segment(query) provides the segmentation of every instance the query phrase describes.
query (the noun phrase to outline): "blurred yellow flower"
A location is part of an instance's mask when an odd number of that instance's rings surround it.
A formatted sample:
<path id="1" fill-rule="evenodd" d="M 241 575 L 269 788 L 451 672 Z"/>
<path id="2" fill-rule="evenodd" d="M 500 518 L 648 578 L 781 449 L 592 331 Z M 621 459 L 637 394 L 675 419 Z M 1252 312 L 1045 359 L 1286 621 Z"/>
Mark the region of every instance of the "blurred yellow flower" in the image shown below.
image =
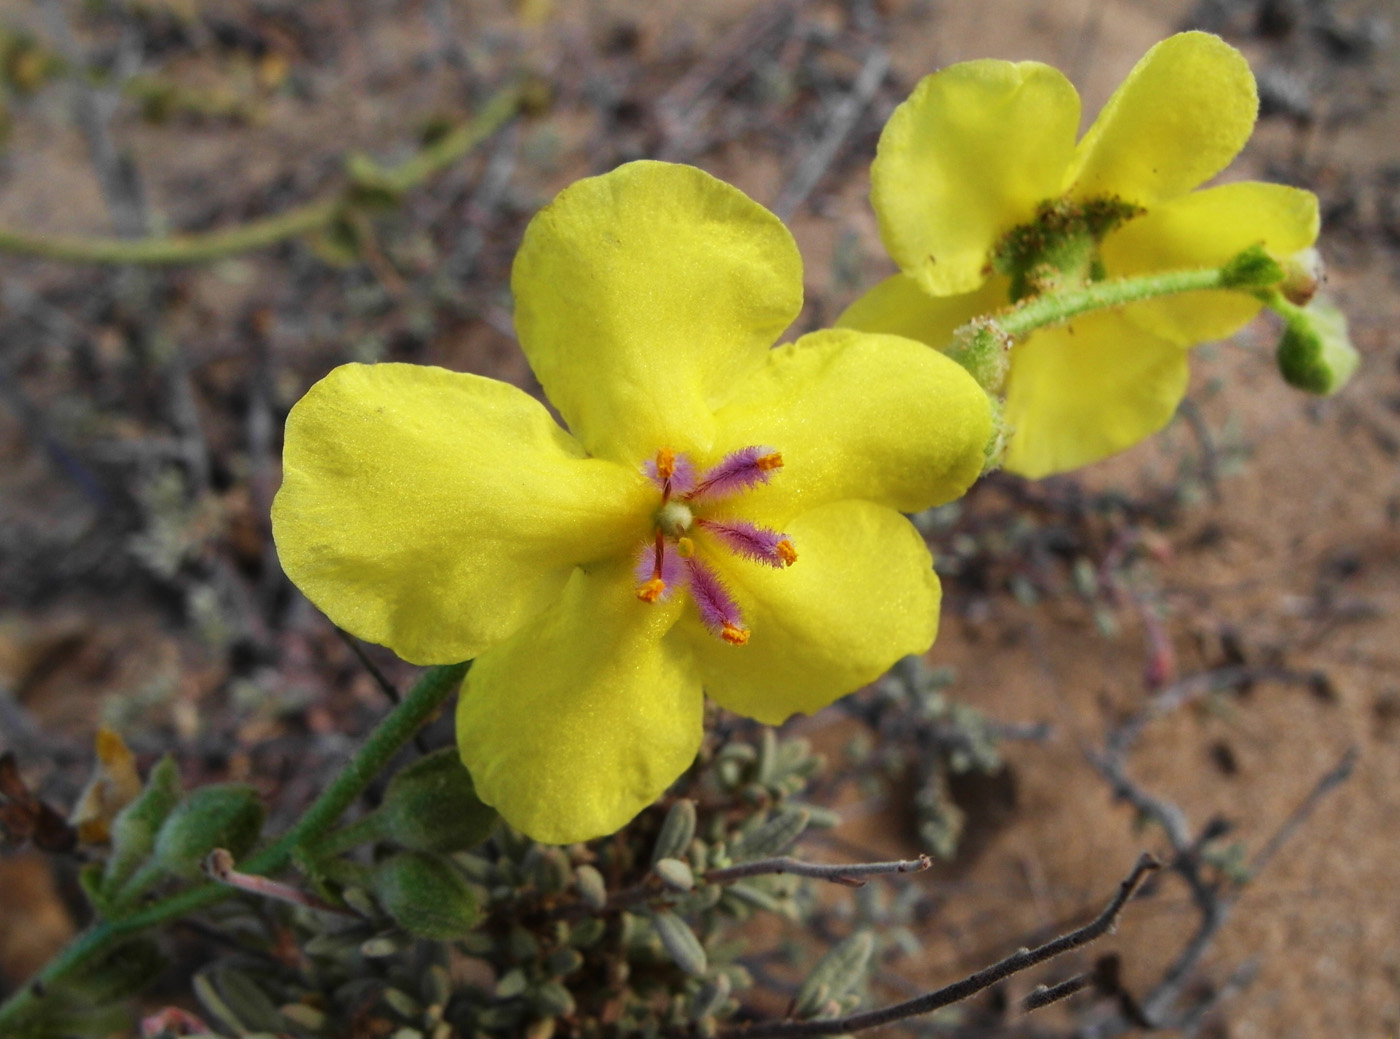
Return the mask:
<path id="1" fill-rule="evenodd" d="M 1081 106 L 1075 89 L 1057 69 L 1036 62 L 976 61 L 957 64 L 925 78 L 885 125 L 872 171 L 872 199 L 884 243 L 900 270 L 854 303 L 837 322 L 842 326 L 909 336 L 943 349 L 957 325 L 1043 290 L 1171 269 L 1216 267 L 1255 244 L 1282 259 L 1312 245 L 1318 230 L 1317 200 L 1309 191 L 1246 181 L 1193 190 L 1227 166 L 1251 134 L 1258 106 L 1254 79 L 1242 54 L 1213 35 L 1190 31 L 1168 38 L 1144 55 L 1076 145 Z M 1006 419 L 1012 429 L 1006 468 L 1033 477 L 1069 470 L 1124 449 L 1166 425 L 1186 390 L 1188 346 L 1231 334 L 1255 316 L 1262 304 L 1247 292 L 1201 291 L 1134 304 L 1035 333 L 1014 348 L 1006 389 Z"/>
<path id="2" fill-rule="evenodd" d="M 984 392 L 955 363 L 907 339 L 843 330 L 814 333 L 776 351 L 769 348 L 802 307 L 801 264 L 793 239 L 777 218 L 733 188 L 694 168 L 641 161 L 569 187 L 531 221 L 513 270 L 517 334 L 534 371 L 570 432 L 522 390 L 494 380 L 409 364 L 344 365 L 312 388 L 287 419 L 284 481 L 272 511 L 278 552 L 290 578 L 341 627 L 421 665 L 475 658 L 458 703 L 459 744 L 480 796 L 527 835 L 561 844 L 613 832 L 661 793 L 692 761 L 701 740 L 703 689 L 725 707 L 768 723 L 815 710 L 876 677 L 900 656 L 927 650 L 937 629 L 939 586 L 922 537 L 901 514 L 954 499 L 978 476 L 992 425 Z"/>

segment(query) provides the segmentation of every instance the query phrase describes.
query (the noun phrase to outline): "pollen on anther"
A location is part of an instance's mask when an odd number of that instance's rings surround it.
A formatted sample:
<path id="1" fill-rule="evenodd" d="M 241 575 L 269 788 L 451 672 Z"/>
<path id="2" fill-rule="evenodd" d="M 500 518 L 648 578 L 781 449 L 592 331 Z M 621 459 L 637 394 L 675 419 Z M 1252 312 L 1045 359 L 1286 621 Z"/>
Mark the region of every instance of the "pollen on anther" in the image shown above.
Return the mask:
<path id="1" fill-rule="evenodd" d="M 658 577 L 653 577 L 645 582 L 637 591 L 637 598 L 648 603 L 655 603 L 660 599 L 667 589 L 666 582 Z"/>
<path id="2" fill-rule="evenodd" d="M 746 644 L 750 637 L 750 632 L 746 629 L 727 622 L 722 628 L 721 637 L 727 643 L 738 646 Z"/>
<path id="3" fill-rule="evenodd" d="M 775 550 L 785 565 L 790 566 L 794 564 L 797 559 L 797 554 L 795 549 L 790 541 L 784 539 L 775 546 Z"/>
<path id="4" fill-rule="evenodd" d="M 754 463 L 760 470 L 767 471 L 782 468 L 784 463 L 783 458 L 780 452 L 772 452 L 772 453 L 758 457 Z"/>
<path id="5" fill-rule="evenodd" d="M 693 540 L 687 537 L 679 537 L 676 542 L 677 553 L 682 558 L 689 558 L 694 555 L 695 547 Z"/>

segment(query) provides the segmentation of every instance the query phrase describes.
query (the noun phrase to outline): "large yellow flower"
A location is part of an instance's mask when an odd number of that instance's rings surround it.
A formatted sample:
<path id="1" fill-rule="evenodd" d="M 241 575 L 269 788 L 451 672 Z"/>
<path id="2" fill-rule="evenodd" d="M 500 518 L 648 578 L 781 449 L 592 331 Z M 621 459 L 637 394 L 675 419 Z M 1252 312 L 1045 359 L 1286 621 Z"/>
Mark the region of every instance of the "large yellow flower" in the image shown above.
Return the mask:
<path id="1" fill-rule="evenodd" d="M 1258 109 L 1254 79 L 1242 55 L 1214 35 L 1189 31 L 1160 42 L 1141 59 L 1076 145 L 1081 102 L 1061 72 L 1041 63 L 983 60 L 957 64 L 927 77 L 894 113 L 882 134 L 872 172 L 872 198 L 884 244 L 902 272 L 876 286 L 841 315 L 840 326 L 910 336 L 942 349 L 958 324 L 1043 288 L 1171 269 L 1219 266 L 1253 244 L 1283 258 L 1311 246 L 1318 232 L 1317 200 L 1309 191 L 1248 181 L 1194 190 L 1225 167 L 1249 139 Z M 1190 293 L 1081 317 L 1068 325 L 1035 333 L 1013 350 L 1006 389 L 1006 417 L 1013 430 L 1006 459 L 1008 469 L 1036 477 L 1085 465 L 1138 442 L 1166 424 L 1186 390 L 1188 346 L 1231 334 L 1254 317 L 1262 304 L 1247 292 L 1214 291 Z"/>
<path id="2" fill-rule="evenodd" d="M 923 540 L 902 514 L 956 498 L 979 473 L 991 425 L 984 393 L 956 364 L 910 340 L 841 329 L 769 349 L 802 306 L 801 259 L 783 224 L 737 190 L 694 168 L 642 161 L 570 186 L 531 221 L 512 273 L 519 340 L 568 433 L 527 393 L 492 379 L 403 364 L 341 366 L 312 388 L 287 419 L 284 482 L 273 509 L 274 534 L 285 572 L 338 625 L 419 665 L 474 659 L 457 710 L 460 748 L 481 796 L 526 834 L 557 843 L 614 832 L 689 766 L 701 741 L 703 687 L 720 705 L 768 723 L 817 709 L 877 676 L 901 655 L 927 650 L 936 632 L 940 588 Z"/>

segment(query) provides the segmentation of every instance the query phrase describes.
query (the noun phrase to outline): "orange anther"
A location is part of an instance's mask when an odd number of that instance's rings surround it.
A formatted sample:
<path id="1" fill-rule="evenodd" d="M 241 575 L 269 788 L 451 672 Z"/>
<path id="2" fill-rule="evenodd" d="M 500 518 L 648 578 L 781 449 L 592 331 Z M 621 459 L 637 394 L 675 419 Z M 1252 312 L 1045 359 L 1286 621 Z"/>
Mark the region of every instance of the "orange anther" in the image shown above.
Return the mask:
<path id="1" fill-rule="evenodd" d="M 665 581 L 658 577 L 653 577 L 642 585 L 636 593 L 639 599 L 648 603 L 655 603 L 666 590 Z"/>
<path id="2" fill-rule="evenodd" d="M 695 551 L 695 546 L 693 540 L 687 537 L 679 537 L 676 542 L 677 554 L 683 558 L 689 558 L 693 556 Z"/>
<path id="3" fill-rule="evenodd" d="M 789 540 L 784 539 L 778 543 L 775 547 L 776 552 L 786 566 L 791 566 L 797 560 L 797 554 L 795 548 Z"/>
<path id="4" fill-rule="evenodd" d="M 771 470 L 780 468 L 784 465 L 782 455 L 778 452 L 758 457 L 754 463 L 760 470 Z"/>
<path id="5" fill-rule="evenodd" d="M 747 629 L 741 628 L 731 623 L 726 622 L 721 632 L 721 638 L 725 641 L 733 645 L 744 645 L 749 639 L 750 633 Z"/>
<path id="6" fill-rule="evenodd" d="M 663 448 L 658 451 L 656 461 L 657 475 L 664 480 L 669 480 L 675 473 L 675 450 L 668 448 Z"/>

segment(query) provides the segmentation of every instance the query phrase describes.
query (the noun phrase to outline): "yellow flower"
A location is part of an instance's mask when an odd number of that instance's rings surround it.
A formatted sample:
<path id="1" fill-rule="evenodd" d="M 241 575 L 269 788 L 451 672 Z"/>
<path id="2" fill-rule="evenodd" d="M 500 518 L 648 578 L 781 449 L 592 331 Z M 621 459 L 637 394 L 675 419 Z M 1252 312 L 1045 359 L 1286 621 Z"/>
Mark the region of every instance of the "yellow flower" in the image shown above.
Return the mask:
<path id="1" fill-rule="evenodd" d="M 701 740 L 703 689 L 724 707 L 768 723 L 817 709 L 874 678 L 900 656 L 926 650 L 936 633 L 939 588 L 924 541 L 902 514 L 954 499 L 978 476 L 991 427 L 985 395 L 957 365 L 911 340 L 842 330 L 814 333 L 778 350 L 769 348 L 802 305 L 801 259 L 783 224 L 740 192 L 694 168 L 640 161 L 572 185 L 532 220 L 514 266 L 515 322 L 522 348 L 569 433 L 522 390 L 491 379 L 406 364 L 348 365 L 332 371 L 295 406 L 287 422 L 284 482 L 273 509 L 274 535 L 285 572 L 336 624 L 419 665 L 475 658 L 458 703 L 458 743 L 481 796 L 512 824 L 540 840 L 569 843 L 615 831 L 662 792 L 692 761 Z"/>
<path id="2" fill-rule="evenodd" d="M 925 78 L 894 113 L 882 134 L 872 172 L 872 198 L 884 243 L 901 271 L 852 304 L 838 325 L 909 336 L 941 349 L 959 324 L 1043 289 L 1172 269 L 1218 266 L 1253 244 L 1283 258 L 1310 246 L 1318 232 L 1317 200 L 1309 191 L 1249 181 L 1193 190 L 1227 166 L 1249 138 L 1257 112 L 1256 83 L 1242 55 L 1214 35 L 1189 31 L 1158 43 L 1141 59 L 1076 145 L 1080 98 L 1062 73 L 1041 63 L 985 60 L 957 64 Z M 1188 346 L 1231 334 L 1255 316 L 1262 304 L 1246 292 L 1213 291 L 1183 294 L 1081 317 L 1069 324 L 1035 333 L 1013 350 L 1006 389 L 1006 419 L 1013 428 L 1006 468 L 1034 477 L 1076 468 L 1130 446 L 1166 425 L 1186 390 Z"/>

